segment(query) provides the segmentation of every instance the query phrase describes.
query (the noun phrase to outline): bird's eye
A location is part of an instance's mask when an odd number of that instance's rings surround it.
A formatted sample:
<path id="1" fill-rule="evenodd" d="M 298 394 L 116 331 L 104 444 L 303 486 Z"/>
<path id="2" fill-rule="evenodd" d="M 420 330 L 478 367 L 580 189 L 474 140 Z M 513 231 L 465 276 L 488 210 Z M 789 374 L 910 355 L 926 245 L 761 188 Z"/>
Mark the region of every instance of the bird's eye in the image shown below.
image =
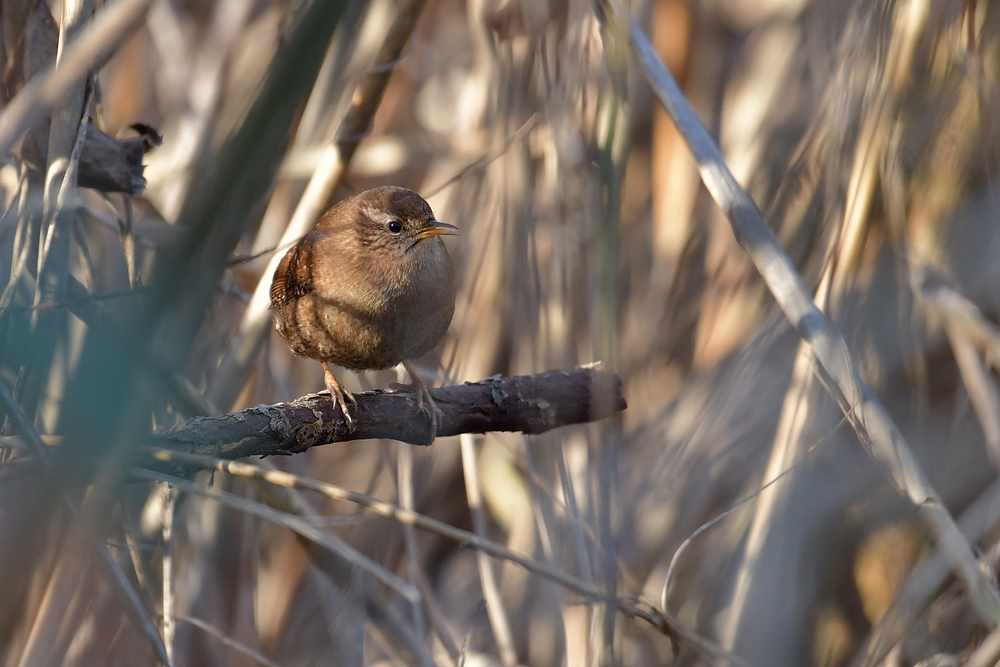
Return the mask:
<path id="1" fill-rule="evenodd" d="M 402 230 L 402 226 L 400 222 L 394 220 L 389 222 L 388 222 L 387 226 L 389 231 L 394 234 L 399 234 Z"/>

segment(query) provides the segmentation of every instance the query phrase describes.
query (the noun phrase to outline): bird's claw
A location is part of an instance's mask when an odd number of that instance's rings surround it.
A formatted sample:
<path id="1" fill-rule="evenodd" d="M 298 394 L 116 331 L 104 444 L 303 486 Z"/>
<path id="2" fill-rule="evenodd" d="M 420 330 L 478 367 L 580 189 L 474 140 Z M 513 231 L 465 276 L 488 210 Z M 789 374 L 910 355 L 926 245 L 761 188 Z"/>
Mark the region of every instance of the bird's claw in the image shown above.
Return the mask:
<path id="1" fill-rule="evenodd" d="M 353 403 L 357 408 L 357 401 L 351 393 L 343 389 L 342 387 L 330 370 L 324 365 L 324 379 L 326 387 L 330 394 L 334 409 L 339 406 L 343 416 L 345 424 L 350 431 L 354 431 L 356 427 L 354 418 L 351 415 L 348 407 L 347 402 Z"/>
<path id="2" fill-rule="evenodd" d="M 437 432 L 444 418 L 444 414 L 436 404 L 427 387 L 422 383 L 418 384 L 416 393 L 417 397 L 418 409 L 429 416 L 431 423 L 431 439 L 436 438 Z"/>
<path id="3" fill-rule="evenodd" d="M 411 389 L 416 393 L 418 408 L 422 413 L 427 414 L 430 419 L 431 425 L 431 440 L 435 439 L 444 417 L 443 413 L 437 406 L 428 388 L 416 372 L 412 365 L 407 362 L 403 362 L 404 367 L 410 376 L 413 384 L 409 386 L 402 385 L 407 389 Z"/>
<path id="4" fill-rule="evenodd" d="M 387 390 L 391 392 L 411 392 L 415 394 L 417 399 L 417 406 L 419 411 L 428 415 L 431 421 L 432 431 L 432 435 L 436 436 L 437 430 L 443 420 L 443 413 L 437 406 L 427 387 L 422 382 L 413 384 L 391 383 L 387 386 Z"/>
<path id="5" fill-rule="evenodd" d="M 351 393 L 342 390 L 338 395 L 331 391 L 331 398 L 335 409 L 339 406 L 346 425 L 351 431 L 355 430 L 355 421 L 351 414 L 346 402 L 349 402 L 357 406 L 357 401 Z"/>

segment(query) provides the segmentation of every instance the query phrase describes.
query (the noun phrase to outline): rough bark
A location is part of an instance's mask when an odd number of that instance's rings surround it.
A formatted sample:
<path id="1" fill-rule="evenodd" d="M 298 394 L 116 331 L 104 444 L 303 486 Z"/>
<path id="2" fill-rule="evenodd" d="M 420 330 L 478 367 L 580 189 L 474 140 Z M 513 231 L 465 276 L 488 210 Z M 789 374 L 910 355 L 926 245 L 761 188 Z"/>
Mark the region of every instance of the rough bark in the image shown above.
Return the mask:
<path id="1" fill-rule="evenodd" d="M 154 438 L 153 445 L 228 458 L 299 453 L 315 446 L 352 440 L 387 438 L 418 445 L 429 445 L 433 440 L 430 417 L 418 408 L 416 394 L 408 391 L 392 392 L 375 391 L 355 395 L 357 406 L 351 406 L 356 428 L 349 429 L 326 392 L 304 396 L 290 403 L 264 405 L 217 417 L 196 417 Z M 508 377 L 495 376 L 482 381 L 430 390 L 442 416 L 437 437 L 496 431 L 519 431 L 530 434 L 541 433 L 561 426 L 600 420 L 626 409 L 619 377 L 598 364 L 564 371 L 552 371 L 536 375 Z"/>

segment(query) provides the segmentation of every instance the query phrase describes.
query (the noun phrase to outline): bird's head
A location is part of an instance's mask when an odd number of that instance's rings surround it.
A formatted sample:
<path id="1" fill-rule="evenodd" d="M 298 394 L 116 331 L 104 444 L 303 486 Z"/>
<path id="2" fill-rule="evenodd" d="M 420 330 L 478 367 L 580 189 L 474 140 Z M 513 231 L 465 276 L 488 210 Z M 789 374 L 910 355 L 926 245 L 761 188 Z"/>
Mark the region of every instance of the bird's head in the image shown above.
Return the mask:
<path id="1" fill-rule="evenodd" d="M 437 221 L 428 203 L 416 193 L 405 188 L 394 186 L 384 186 L 365 191 L 352 198 L 355 209 L 354 223 L 358 244 L 368 252 L 390 257 L 397 257 L 400 261 L 415 259 L 428 249 L 442 242 L 435 237 L 447 235 L 458 235 L 458 229 L 453 225 Z"/>

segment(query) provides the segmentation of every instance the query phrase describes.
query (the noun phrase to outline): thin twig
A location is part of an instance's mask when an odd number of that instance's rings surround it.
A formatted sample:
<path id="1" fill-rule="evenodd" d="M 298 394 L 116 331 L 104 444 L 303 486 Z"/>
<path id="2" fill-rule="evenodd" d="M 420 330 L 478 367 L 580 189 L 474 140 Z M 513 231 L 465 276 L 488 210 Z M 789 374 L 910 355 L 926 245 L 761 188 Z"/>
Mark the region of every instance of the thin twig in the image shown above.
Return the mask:
<path id="1" fill-rule="evenodd" d="M 331 499 L 352 503 L 396 521 L 457 542 L 463 546 L 481 551 L 494 558 L 515 563 L 531 573 L 548 579 L 589 601 L 603 601 L 605 594 L 601 589 L 564 572 L 547 563 L 539 562 L 477 535 L 396 505 L 328 483 L 282 471 L 266 469 L 258 465 L 242 461 L 231 461 L 213 457 L 148 447 L 151 456 L 161 462 L 176 463 L 260 481 L 279 487 L 313 491 Z M 714 643 L 680 626 L 675 626 L 673 621 L 647 602 L 644 608 L 633 598 L 618 598 L 616 603 L 624 613 L 645 620 L 665 634 L 682 638 L 707 655 L 724 659 L 736 665 L 746 665 L 739 658 L 730 654 Z M 145 471 L 146 476 L 157 474 Z"/>
<path id="2" fill-rule="evenodd" d="M 599 588 L 581 581 L 551 566 L 536 561 L 483 538 L 472 532 L 459 529 L 437 520 L 378 499 L 331 484 L 279 470 L 268 470 L 254 464 L 242 461 L 235 461 L 159 448 L 147 448 L 151 457 L 163 462 L 179 463 L 201 469 L 214 470 L 235 476 L 263 481 L 278 486 L 313 491 L 331 499 L 352 503 L 385 517 L 455 541 L 465 546 L 480 550 L 492 557 L 517 563 L 529 571 L 557 582 L 573 592 L 589 599 L 601 599 L 603 595 Z M 155 473 L 144 471 L 146 477 Z"/>
<path id="3" fill-rule="evenodd" d="M 244 655 L 254 659 L 265 667 L 280 667 L 282 666 L 258 652 L 254 650 L 245 644 L 229 637 L 223 634 L 217 629 L 202 620 L 182 615 L 177 617 L 177 621 L 183 621 L 189 623 L 195 627 L 208 633 L 233 650 L 238 651 Z"/>
<path id="4" fill-rule="evenodd" d="M 133 289 L 126 289 L 100 294 L 90 294 L 86 296 L 74 296 L 58 302 L 45 303 L 29 306 L 9 306 L 0 309 L 0 314 L 10 311 L 39 311 L 56 310 L 65 308 L 72 310 L 78 306 L 121 298 L 138 296 L 149 289 L 141 286 Z M 72 286 L 67 290 L 72 292 Z"/>
<path id="5" fill-rule="evenodd" d="M 474 630 L 477 622 L 481 614 L 485 611 L 486 607 L 485 601 L 480 601 L 477 605 L 476 610 L 468 631 L 463 641 L 458 660 L 457 667 L 464 667 L 466 663 L 469 653 Z"/>
<path id="6" fill-rule="evenodd" d="M 284 526 L 289 529 L 347 560 L 360 569 L 367 572 L 411 602 L 419 602 L 420 596 L 419 591 L 412 585 L 376 563 L 342 541 L 326 532 L 312 522 L 295 515 L 279 511 L 260 503 L 229 492 L 221 491 L 180 478 L 149 470 L 134 467 L 130 473 L 138 478 L 169 483 L 188 493 L 197 494 Z"/>
<path id="7" fill-rule="evenodd" d="M 484 155 L 465 167 L 461 169 L 446 181 L 424 193 L 424 198 L 429 199 L 454 183 L 464 178 L 469 174 L 484 168 L 497 159 L 503 156 L 510 147 L 525 136 L 537 125 L 539 118 L 538 112 L 534 113 L 522 124 L 520 128 L 504 141 L 502 145 Z"/>
<path id="8" fill-rule="evenodd" d="M 223 644 L 253 659 L 265 667 L 282 667 L 277 663 L 270 660 L 254 649 L 225 635 L 216 628 L 201 620 L 185 615 L 178 615 L 175 619 L 195 626 L 218 639 Z"/>

